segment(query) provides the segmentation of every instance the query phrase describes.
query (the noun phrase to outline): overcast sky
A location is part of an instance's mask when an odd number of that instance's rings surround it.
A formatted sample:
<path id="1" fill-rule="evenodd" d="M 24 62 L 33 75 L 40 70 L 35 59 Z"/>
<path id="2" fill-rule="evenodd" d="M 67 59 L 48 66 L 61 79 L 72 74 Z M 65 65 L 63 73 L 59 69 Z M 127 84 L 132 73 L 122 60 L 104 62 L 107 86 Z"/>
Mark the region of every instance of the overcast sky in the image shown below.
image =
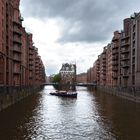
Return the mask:
<path id="1" fill-rule="evenodd" d="M 58 73 L 61 67 L 62 63 L 68 62 L 69 63 L 77 63 L 77 73 L 86 72 L 88 68 L 92 66 L 97 57 L 102 51 L 104 46 L 111 41 L 112 35 L 115 30 L 121 30 L 123 25 L 123 19 L 128 17 L 135 12 L 140 12 L 139 0 L 21 0 L 21 6 L 20 4 L 21 13 L 24 18 L 23 26 L 25 26 L 27 31 L 33 33 L 33 39 L 35 46 L 39 49 L 39 53 L 41 56 L 46 69 L 46 74 L 49 75 L 56 73 Z"/>

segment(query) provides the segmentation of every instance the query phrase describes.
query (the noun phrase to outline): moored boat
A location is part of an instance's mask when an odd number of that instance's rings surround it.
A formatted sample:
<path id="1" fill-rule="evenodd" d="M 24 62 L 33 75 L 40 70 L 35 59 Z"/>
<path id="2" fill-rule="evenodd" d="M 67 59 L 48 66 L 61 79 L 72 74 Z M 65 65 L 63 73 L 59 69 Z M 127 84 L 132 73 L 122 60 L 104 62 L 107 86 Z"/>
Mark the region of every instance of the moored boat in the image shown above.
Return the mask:
<path id="1" fill-rule="evenodd" d="M 52 95 L 64 97 L 77 97 L 77 92 L 71 91 L 57 91 L 49 93 Z"/>

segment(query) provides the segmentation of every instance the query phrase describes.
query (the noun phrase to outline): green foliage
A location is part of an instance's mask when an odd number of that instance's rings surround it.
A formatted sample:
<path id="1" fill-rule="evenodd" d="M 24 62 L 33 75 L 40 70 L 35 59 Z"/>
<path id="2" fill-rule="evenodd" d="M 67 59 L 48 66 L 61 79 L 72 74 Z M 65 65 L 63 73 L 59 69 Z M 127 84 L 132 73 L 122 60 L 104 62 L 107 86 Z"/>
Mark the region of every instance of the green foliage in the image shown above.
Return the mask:
<path id="1" fill-rule="evenodd" d="M 61 79 L 61 78 L 60 74 L 55 74 L 52 78 L 52 83 L 59 83 Z"/>

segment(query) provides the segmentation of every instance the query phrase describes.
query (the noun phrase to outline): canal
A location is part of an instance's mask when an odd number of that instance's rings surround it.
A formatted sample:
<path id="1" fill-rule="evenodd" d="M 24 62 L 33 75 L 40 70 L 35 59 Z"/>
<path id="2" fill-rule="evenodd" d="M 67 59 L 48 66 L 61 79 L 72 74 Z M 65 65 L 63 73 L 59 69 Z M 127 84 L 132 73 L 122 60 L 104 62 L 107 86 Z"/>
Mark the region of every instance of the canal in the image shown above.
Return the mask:
<path id="1" fill-rule="evenodd" d="M 97 93 L 89 91 L 84 87 L 77 87 L 78 93 L 77 99 L 62 98 L 60 97 L 52 96 L 48 93 L 54 90 L 52 86 L 46 86 L 41 92 L 34 94 L 18 103 L 0 112 L 0 140 L 140 140 L 140 105 L 111 95 L 101 93 Z"/>

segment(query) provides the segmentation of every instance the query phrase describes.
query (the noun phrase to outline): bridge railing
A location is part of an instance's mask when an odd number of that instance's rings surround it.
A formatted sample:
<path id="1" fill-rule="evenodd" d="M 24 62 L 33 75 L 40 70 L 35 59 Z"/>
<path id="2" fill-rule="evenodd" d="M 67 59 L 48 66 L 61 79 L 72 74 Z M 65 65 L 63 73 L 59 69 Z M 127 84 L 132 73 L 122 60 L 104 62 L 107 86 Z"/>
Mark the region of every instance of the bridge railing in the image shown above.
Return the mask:
<path id="1" fill-rule="evenodd" d="M 96 86 L 96 83 L 77 83 L 71 84 L 67 84 L 53 83 L 46 83 L 43 85 L 55 85 L 66 86 L 70 85 L 68 86 Z"/>

